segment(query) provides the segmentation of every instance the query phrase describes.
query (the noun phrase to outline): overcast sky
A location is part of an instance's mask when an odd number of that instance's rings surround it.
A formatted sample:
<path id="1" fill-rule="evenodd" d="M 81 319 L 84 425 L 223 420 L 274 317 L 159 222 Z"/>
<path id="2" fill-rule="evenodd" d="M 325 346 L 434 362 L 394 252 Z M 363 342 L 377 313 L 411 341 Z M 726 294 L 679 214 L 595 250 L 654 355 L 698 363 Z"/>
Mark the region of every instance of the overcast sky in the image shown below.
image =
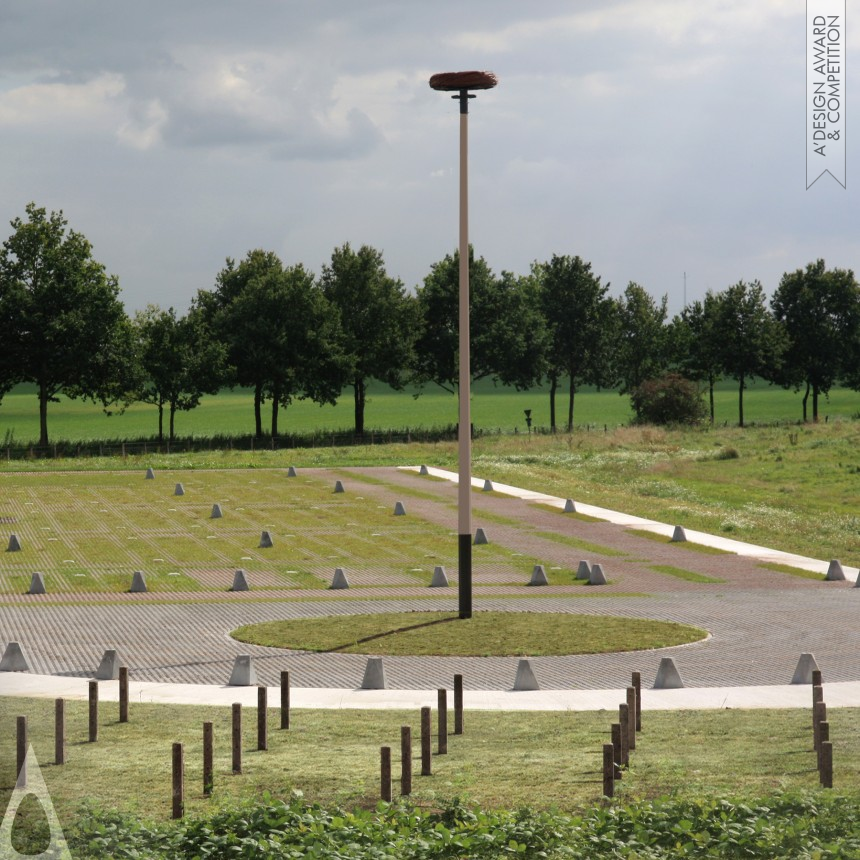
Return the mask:
<path id="1" fill-rule="evenodd" d="M 473 99 L 470 115 L 471 240 L 495 271 L 527 272 L 531 262 L 558 254 L 580 254 L 617 294 L 632 280 L 681 309 L 686 271 L 688 301 L 743 280 L 760 279 L 770 293 L 783 273 L 823 256 L 829 265 L 860 269 L 857 135 L 848 137 L 846 191 L 828 176 L 805 190 L 805 0 L 535 0 L 435 0 L 242 0 L 1 0 L 0 16 L 0 238 L 29 201 L 64 212 L 71 226 L 89 237 L 96 258 L 118 277 L 129 312 L 152 302 L 184 312 L 198 289 L 210 289 L 223 262 L 259 246 L 318 273 L 335 246 L 370 244 L 383 251 L 388 271 L 412 289 L 457 242 L 457 103 L 427 87 L 434 72 L 473 69 L 494 70 L 500 86 Z M 851 102 L 860 35 L 860 16 L 848 38 L 848 126 L 855 115 Z"/>

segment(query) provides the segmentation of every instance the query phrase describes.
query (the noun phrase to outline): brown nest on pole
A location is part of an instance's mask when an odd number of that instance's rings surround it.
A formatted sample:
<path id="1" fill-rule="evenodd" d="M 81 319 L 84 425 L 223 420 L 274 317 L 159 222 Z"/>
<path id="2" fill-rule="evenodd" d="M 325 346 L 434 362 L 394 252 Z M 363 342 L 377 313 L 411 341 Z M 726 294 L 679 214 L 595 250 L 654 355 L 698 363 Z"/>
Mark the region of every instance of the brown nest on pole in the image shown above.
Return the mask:
<path id="1" fill-rule="evenodd" d="M 489 89 L 495 87 L 499 81 L 493 72 L 485 71 L 462 71 L 456 72 L 437 73 L 431 76 L 428 83 L 433 90 L 449 91 L 470 90 Z"/>

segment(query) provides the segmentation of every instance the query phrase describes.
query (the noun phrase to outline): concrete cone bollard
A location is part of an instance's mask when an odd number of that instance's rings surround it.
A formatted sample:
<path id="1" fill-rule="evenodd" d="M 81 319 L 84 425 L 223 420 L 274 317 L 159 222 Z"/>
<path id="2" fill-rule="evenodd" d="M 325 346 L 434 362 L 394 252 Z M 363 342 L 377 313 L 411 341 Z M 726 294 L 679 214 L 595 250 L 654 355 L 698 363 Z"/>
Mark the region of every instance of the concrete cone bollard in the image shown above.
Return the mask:
<path id="1" fill-rule="evenodd" d="M 419 470 L 419 474 L 423 476 L 425 476 L 429 475 L 429 471 L 427 466 L 425 465 L 421 465 Z"/>
<path id="2" fill-rule="evenodd" d="M 29 671 L 29 666 L 19 642 L 9 642 L 0 661 L 0 672 L 24 672 Z"/>
<path id="3" fill-rule="evenodd" d="M 363 678 L 360 689 L 386 689 L 386 681 L 383 661 L 382 658 L 369 658 L 367 662 Z"/>
<path id="4" fill-rule="evenodd" d="M 344 486 L 341 480 L 336 480 L 334 489 L 334 493 L 344 493 L 345 491 Z"/>
<path id="5" fill-rule="evenodd" d="M 287 477 L 297 477 L 297 473 L 295 467 L 291 466 L 288 469 L 287 473 Z"/>
<path id="6" fill-rule="evenodd" d="M 677 524 L 674 528 L 673 534 L 670 542 L 686 542 L 687 540 L 686 534 L 684 528 Z"/>
<path id="7" fill-rule="evenodd" d="M 237 569 L 234 573 L 234 577 L 231 589 L 232 592 L 246 591 L 250 590 L 245 570 L 243 569 Z"/>
<path id="8" fill-rule="evenodd" d="M 491 480 L 485 479 L 483 486 L 483 492 L 492 492 L 494 488 Z"/>
<path id="9" fill-rule="evenodd" d="M 590 581 L 591 575 L 591 564 L 586 560 L 580 560 L 575 577 L 578 580 L 585 580 Z"/>
<path id="10" fill-rule="evenodd" d="M 350 587 L 346 574 L 342 568 L 336 568 L 334 574 L 330 588 L 334 590 L 339 589 L 346 589 Z"/>
<path id="11" fill-rule="evenodd" d="M 568 513 L 575 513 L 576 511 L 575 503 L 572 499 L 568 498 L 565 502 L 563 512 Z"/>
<path id="12" fill-rule="evenodd" d="M 601 564 L 595 563 L 591 568 L 589 580 L 589 585 L 603 585 L 607 584 L 607 580 Z"/>
<path id="13" fill-rule="evenodd" d="M 790 684 L 811 684 L 813 671 L 820 670 L 813 654 L 809 653 L 802 653 L 800 657 Z"/>
<path id="14" fill-rule="evenodd" d="M 147 592 L 147 587 L 145 577 L 143 571 L 134 571 L 130 591 L 130 592 L 135 593 Z"/>
<path id="15" fill-rule="evenodd" d="M 436 566 L 431 580 L 430 587 L 448 587 L 449 583 L 445 569 L 443 566 Z"/>
<path id="16" fill-rule="evenodd" d="M 247 655 L 241 655 L 235 657 L 234 663 L 228 686 L 258 686 L 256 671 L 251 656 Z"/>
<path id="17" fill-rule="evenodd" d="M 95 680 L 117 680 L 119 677 L 120 661 L 116 650 L 110 649 L 105 651 L 95 675 Z"/>
<path id="18" fill-rule="evenodd" d="M 841 563 L 838 559 L 832 559 L 829 564 L 828 570 L 825 579 L 828 581 L 845 581 L 846 579 Z"/>
<path id="19" fill-rule="evenodd" d="M 481 545 L 489 543 L 484 529 L 479 527 L 476 531 L 474 542 L 475 545 Z"/>
<path id="20" fill-rule="evenodd" d="M 406 514 L 405 508 L 402 502 L 398 501 L 395 505 L 394 510 L 394 516 L 402 516 Z"/>
<path id="21" fill-rule="evenodd" d="M 273 547 L 273 540 L 271 535 L 269 531 L 262 531 L 260 540 L 259 544 L 259 548 L 269 548 Z"/>
<path id="22" fill-rule="evenodd" d="M 532 691 L 541 689 L 528 659 L 520 659 L 518 665 L 513 689 L 516 691 Z"/>
<path id="23" fill-rule="evenodd" d="M 223 513 L 220 504 L 214 503 L 209 517 L 215 519 L 223 517 Z"/>
<path id="24" fill-rule="evenodd" d="M 9 552 L 21 551 L 21 545 L 19 540 L 16 534 L 12 533 L 9 538 L 7 549 L 8 553 Z"/>
<path id="25" fill-rule="evenodd" d="M 683 688 L 684 684 L 672 658 L 664 657 L 660 662 L 654 684 L 652 689 L 670 689 Z"/>
<path id="26" fill-rule="evenodd" d="M 175 485 L 174 496 L 182 496 L 185 494 L 184 487 L 182 483 L 178 483 Z"/>
<path id="27" fill-rule="evenodd" d="M 28 594 L 47 594 L 43 575 L 41 572 L 34 572 L 32 575 Z"/>
<path id="28" fill-rule="evenodd" d="M 145 479 L 154 479 L 155 475 L 154 470 L 150 467 L 148 467 L 145 474 Z"/>
<path id="29" fill-rule="evenodd" d="M 548 585 L 548 581 L 544 566 L 539 564 L 534 566 L 530 581 L 528 586 L 544 586 Z"/>

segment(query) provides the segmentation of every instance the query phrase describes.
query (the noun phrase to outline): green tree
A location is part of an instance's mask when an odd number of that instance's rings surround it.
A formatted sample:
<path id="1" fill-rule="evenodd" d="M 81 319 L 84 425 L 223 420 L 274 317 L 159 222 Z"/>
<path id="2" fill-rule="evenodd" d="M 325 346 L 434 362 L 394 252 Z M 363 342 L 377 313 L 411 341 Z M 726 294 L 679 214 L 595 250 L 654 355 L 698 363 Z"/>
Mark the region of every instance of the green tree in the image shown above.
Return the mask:
<path id="1" fill-rule="evenodd" d="M 627 394 L 640 386 L 647 380 L 654 379 L 662 374 L 667 364 L 667 329 L 665 323 L 667 315 L 667 296 L 664 295 L 659 306 L 643 287 L 631 281 L 617 302 L 618 343 L 615 352 L 615 363 L 617 376 L 621 383 L 620 394 Z"/>
<path id="2" fill-rule="evenodd" d="M 100 401 L 105 408 L 117 402 L 128 402 L 137 379 L 131 324 L 118 297 L 119 289 L 116 277 L 106 275 L 104 266 L 93 259 L 91 245 L 82 234 L 69 230 L 62 212 L 49 213 L 30 202 L 26 208 L 27 219 L 16 218 L 10 223 L 14 231 L 0 249 L 0 325 L 4 330 L 4 382 L 33 382 L 37 387 L 40 421 L 40 445 L 48 445 L 47 404 L 56 402 L 58 394 Z"/>
<path id="3" fill-rule="evenodd" d="M 470 373 L 473 380 L 491 378 L 505 385 L 526 389 L 540 380 L 545 346 L 542 320 L 536 300 L 537 284 L 533 278 L 519 278 L 505 271 L 497 278 L 482 257 L 476 258 L 470 246 L 469 273 L 470 285 Z M 455 253 L 434 264 L 416 295 L 419 320 L 419 332 L 415 345 L 415 381 L 421 384 L 432 382 L 453 393 L 456 389 L 459 375 L 459 252 Z"/>
<path id="4" fill-rule="evenodd" d="M 271 400 L 271 433 L 274 438 L 279 434 L 279 410 L 286 407 L 295 399 L 309 398 L 320 403 L 334 403 L 343 386 L 345 363 L 339 349 L 338 314 L 316 284 L 313 276 L 300 265 L 285 268 L 276 254 L 254 249 L 238 265 L 230 259 L 217 277 L 215 291 L 198 293 L 197 303 L 209 323 L 227 348 L 228 363 L 234 370 L 233 383 L 254 389 L 255 434 L 262 436 L 261 404 Z"/>
<path id="5" fill-rule="evenodd" d="M 550 421 L 552 431 L 556 430 L 555 396 L 560 381 L 566 377 L 569 385 L 567 428 L 569 433 L 573 427 L 575 395 L 578 387 L 585 385 L 606 386 L 614 383 L 612 352 L 617 339 L 617 311 L 615 302 L 607 295 L 610 284 L 603 285 L 599 276 L 592 273 L 591 264 L 578 257 L 553 255 L 549 262 L 534 264 L 532 271 L 540 285 L 540 303 L 548 340 L 546 373 L 550 384 Z"/>
<path id="6" fill-rule="evenodd" d="M 839 269 L 827 270 L 824 259 L 820 259 L 802 269 L 784 274 L 770 304 L 776 319 L 783 324 L 788 340 L 784 361 L 784 387 L 805 388 L 802 404 L 804 423 L 807 419 L 807 400 L 812 393 L 812 421 L 817 422 L 819 418 L 819 395 L 827 395 L 840 376 L 851 375 L 854 365 L 848 358 L 857 354 L 856 345 L 860 336 L 860 289 L 851 270 Z"/>
<path id="7" fill-rule="evenodd" d="M 668 330 L 669 354 L 673 363 L 678 366 L 684 376 L 693 380 L 707 382 L 709 393 L 709 408 L 710 424 L 714 424 L 715 417 L 714 394 L 715 383 L 721 378 L 722 371 L 720 346 L 717 328 L 717 311 L 719 302 L 715 294 L 709 290 L 703 301 L 696 301 L 684 308 L 680 314 L 674 318 Z"/>
<path id="8" fill-rule="evenodd" d="M 714 335 L 719 346 L 720 365 L 725 373 L 738 382 L 738 404 L 739 426 L 744 427 L 743 395 L 747 381 L 759 377 L 772 382 L 779 377 L 781 359 L 785 343 L 782 329 L 767 308 L 763 287 L 757 280 L 749 284 L 741 281 L 717 295 L 717 303 Z"/>
<path id="9" fill-rule="evenodd" d="M 203 394 L 216 394 L 225 376 L 226 347 L 211 337 L 198 311 L 193 311 L 183 318 L 177 318 L 173 308 L 164 310 L 154 304 L 135 314 L 134 323 L 144 380 L 136 398 L 142 402 L 158 406 L 158 437 L 160 442 L 164 439 L 163 425 L 164 407 L 168 408 L 169 422 L 169 440 L 175 439 L 175 412 L 188 411 L 197 407 Z"/>
<path id="10" fill-rule="evenodd" d="M 319 281 L 323 294 L 340 313 L 340 347 L 354 396 L 354 429 L 356 435 L 363 435 L 368 380 L 377 379 L 397 390 L 402 390 L 411 364 L 415 325 L 414 300 L 405 293 L 402 282 L 387 275 L 381 253 L 365 244 L 356 253 L 347 243 L 332 252 L 331 264 L 323 267 Z"/>

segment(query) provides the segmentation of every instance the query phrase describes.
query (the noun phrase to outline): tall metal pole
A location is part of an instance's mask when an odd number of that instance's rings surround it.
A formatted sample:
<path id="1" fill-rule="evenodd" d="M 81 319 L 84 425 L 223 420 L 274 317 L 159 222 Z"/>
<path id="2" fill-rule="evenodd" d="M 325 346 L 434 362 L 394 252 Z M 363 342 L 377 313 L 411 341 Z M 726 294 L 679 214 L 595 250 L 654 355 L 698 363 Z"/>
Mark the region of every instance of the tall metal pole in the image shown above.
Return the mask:
<path id="1" fill-rule="evenodd" d="M 471 472 L 470 355 L 470 302 L 468 222 L 468 106 L 470 95 L 466 89 L 461 89 L 459 94 L 460 110 L 460 174 L 459 197 L 460 202 L 459 221 L 459 367 L 458 482 L 458 577 L 459 618 L 470 618 L 472 614 Z"/>
<path id="2" fill-rule="evenodd" d="M 460 102 L 459 267 L 459 370 L 458 475 L 458 583 L 459 617 L 464 620 L 472 617 L 471 456 L 469 285 L 468 196 L 468 100 L 475 97 L 469 90 L 488 89 L 496 86 L 497 78 L 492 72 L 471 71 L 437 74 L 430 78 L 430 87 L 437 90 L 457 92 L 452 97 Z"/>

